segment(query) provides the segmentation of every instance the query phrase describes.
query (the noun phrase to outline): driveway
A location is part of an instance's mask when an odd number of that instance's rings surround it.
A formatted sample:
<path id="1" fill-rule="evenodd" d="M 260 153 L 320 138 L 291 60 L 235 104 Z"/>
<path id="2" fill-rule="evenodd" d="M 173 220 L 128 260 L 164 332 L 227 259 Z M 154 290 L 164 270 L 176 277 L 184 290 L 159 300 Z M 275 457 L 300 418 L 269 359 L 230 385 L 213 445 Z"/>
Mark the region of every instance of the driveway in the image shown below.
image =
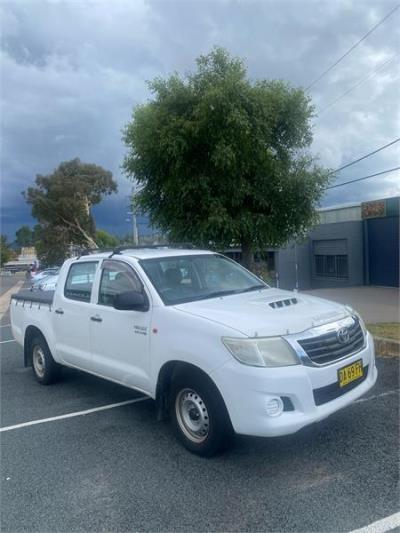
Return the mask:
<path id="1" fill-rule="evenodd" d="M 399 288 L 367 286 L 360 286 L 360 287 L 320 289 L 305 291 L 305 293 L 334 301 L 340 303 L 349 305 L 359 312 L 366 323 L 392 322 L 396 322 L 400 321 L 400 313 L 399 309 L 400 295 Z"/>

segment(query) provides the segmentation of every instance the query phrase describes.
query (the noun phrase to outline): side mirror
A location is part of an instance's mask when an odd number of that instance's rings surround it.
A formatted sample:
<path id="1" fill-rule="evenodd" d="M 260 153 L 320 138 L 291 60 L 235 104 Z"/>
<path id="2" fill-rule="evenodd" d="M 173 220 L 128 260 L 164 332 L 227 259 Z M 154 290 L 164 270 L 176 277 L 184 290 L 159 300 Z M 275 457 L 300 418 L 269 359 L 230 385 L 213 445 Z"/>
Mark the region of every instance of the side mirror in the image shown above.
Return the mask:
<path id="1" fill-rule="evenodd" d="M 146 296 L 143 292 L 139 292 L 131 290 L 114 295 L 113 307 L 118 310 L 125 310 L 148 311 L 149 307 L 148 301 Z"/>

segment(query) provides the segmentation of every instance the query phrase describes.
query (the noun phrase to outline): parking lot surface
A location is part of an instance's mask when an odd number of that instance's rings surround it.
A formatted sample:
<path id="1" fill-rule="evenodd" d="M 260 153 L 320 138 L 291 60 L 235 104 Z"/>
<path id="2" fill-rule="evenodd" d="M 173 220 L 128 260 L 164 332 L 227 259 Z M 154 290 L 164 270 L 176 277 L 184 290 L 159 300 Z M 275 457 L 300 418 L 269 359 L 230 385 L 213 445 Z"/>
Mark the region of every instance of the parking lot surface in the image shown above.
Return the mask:
<path id="1" fill-rule="evenodd" d="M 398 359 L 378 359 L 379 376 L 377 386 L 364 398 L 320 423 L 289 437 L 266 439 L 238 437 L 234 448 L 223 455 L 207 460 L 189 454 L 175 440 L 167 423 L 156 422 L 153 401 L 147 400 L 69 418 L 59 418 L 1 432 L 1 530 L 5 532 L 24 531 L 56 532 L 97 531 L 351 531 L 392 515 L 399 511 L 398 464 L 399 385 Z M 31 369 L 23 368 L 22 349 L 12 339 L 8 314 L 1 320 L 1 428 L 78 412 L 142 397 L 135 392 L 85 374 L 66 368 L 62 382 L 48 387 L 41 386 L 34 380 Z"/>

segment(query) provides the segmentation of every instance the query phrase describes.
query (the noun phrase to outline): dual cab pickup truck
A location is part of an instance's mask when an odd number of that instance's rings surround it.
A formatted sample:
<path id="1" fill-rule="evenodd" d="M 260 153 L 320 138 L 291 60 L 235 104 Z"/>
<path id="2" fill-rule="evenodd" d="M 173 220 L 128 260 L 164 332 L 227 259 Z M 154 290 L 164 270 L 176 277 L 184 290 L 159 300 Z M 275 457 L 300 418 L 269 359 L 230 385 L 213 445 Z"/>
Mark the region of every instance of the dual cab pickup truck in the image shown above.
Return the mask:
<path id="1" fill-rule="evenodd" d="M 226 447 L 235 433 L 268 437 L 290 434 L 343 408 L 370 389 L 377 379 L 373 343 L 359 315 L 349 307 L 302 294 L 271 288 L 260 279 L 230 259 L 214 252 L 160 247 L 86 255 L 66 261 L 61 269 L 55 292 L 37 294 L 26 291 L 13 296 L 11 306 L 11 323 L 14 337 L 24 347 L 25 365 L 32 365 L 35 377 L 41 384 L 49 384 L 58 378 L 62 366 L 73 367 L 142 392 L 156 400 L 158 417 L 169 416 L 178 438 L 188 450 L 207 457 Z"/>

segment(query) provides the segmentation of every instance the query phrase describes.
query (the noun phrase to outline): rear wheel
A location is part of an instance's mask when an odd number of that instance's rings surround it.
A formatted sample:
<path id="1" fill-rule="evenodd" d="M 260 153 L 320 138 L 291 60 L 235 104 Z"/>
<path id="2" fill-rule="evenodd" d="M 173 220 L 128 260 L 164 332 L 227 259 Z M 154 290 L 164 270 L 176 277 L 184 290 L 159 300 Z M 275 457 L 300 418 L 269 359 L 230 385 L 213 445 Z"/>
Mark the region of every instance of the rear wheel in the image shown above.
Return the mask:
<path id="1" fill-rule="evenodd" d="M 56 381 L 60 375 L 61 367 L 54 361 L 46 342 L 42 337 L 38 336 L 33 339 L 30 346 L 32 365 L 34 375 L 38 382 L 44 385 L 50 384 Z"/>
<path id="2" fill-rule="evenodd" d="M 195 454 L 208 457 L 224 450 L 231 444 L 233 433 L 228 413 L 222 398 L 218 390 L 211 380 L 198 372 L 186 371 L 174 378 L 171 391 L 171 418 L 176 435 L 183 445 L 190 451 Z"/>

